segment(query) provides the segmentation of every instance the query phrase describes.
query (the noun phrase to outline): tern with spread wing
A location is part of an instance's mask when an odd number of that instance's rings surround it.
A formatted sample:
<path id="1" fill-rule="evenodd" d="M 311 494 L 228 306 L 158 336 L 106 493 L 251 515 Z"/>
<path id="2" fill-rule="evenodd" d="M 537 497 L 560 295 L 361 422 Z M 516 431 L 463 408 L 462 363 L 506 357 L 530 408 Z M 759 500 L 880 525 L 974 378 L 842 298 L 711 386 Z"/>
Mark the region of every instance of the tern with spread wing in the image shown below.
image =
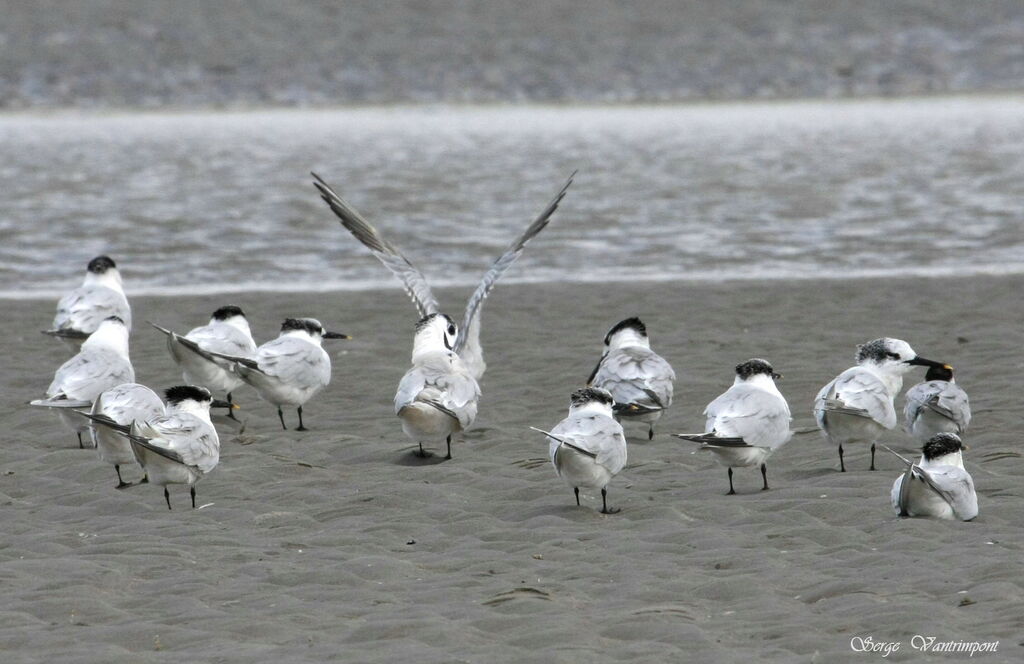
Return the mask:
<path id="1" fill-rule="evenodd" d="M 952 365 L 928 368 L 924 382 L 916 384 L 907 391 L 904 413 L 906 431 L 922 443 L 927 442 L 936 434 L 946 432 L 963 435 L 970 423 L 971 413 L 968 395 L 954 380 Z"/>
<path id="2" fill-rule="evenodd" d="M 296 431 L 306 431 L 303 422 L 303 405 L 331 382 L 331 358 L 322 347 L 322 339 L 351 339 L 349 335 L 327 331 L 316 318 L 287 318 L 283 323 L 278 337 L 258 347 L 254 357 L 244 357 L 203 350 L 198 351 L 214 359 L 229 360 L 232 370 L 244 381 L 256 389 L 262 399 L 276 406 L 282 428 L 286 430 L 282 406 L 297 406 L 299 425 Z"/>
<path id="3" fill-rule="evenodd" d="M 876 443 L 885 433 L 895 428 L 898 421 L 893 399 L 901 391 L 904 375 L 916 366 L 943 367 L 945 364 L 920 357 L 906 341 L 890 338 L 880 338 L 859 346 L 856 356 L 857 365 L 846 370 L 822 388 L 816 397 L 814 411 L 818 426 L 827 440 L 838 446 L 841 470 L 845 472 L 844 445 L 862 443 L 871 445 L 871 470 L 876 470 L 874 465 Z"/>
<path id="4" fill-rule="evenodd" d="M 972 477 L 964 468 L 962 450 L 966 448 L 957 434 L 944 432 L 937 434 L 924 444 L 921 458 L 916 464 L 889 449 L 907 465 L 906 471 L 895 480 L 891 492 L 891 503 L 897 515 L 907 517 L 930 517 L 942 519 L 970 521 L 979 514 L 977 497 Z"/>
<path id="5" fill-rule="evenodd" d="M 67 294 L 59 301 L 51 329 L 45 330 L 45 334 L 59 338 L 75 350 L 94 332 L 105 319 L 115 316 L 122 320 L 130 332 L 132 322 L 131 311 L 123 289 L 122 279 L 114 261 L 106 255 L 93 258 L 88 264 L 83 284 Z"/>
<path id="6" fill-rule="evenodd" d="M 632 421 L 648 423 L 648 439 L 654 439 L 654 424 L 672 402 L 675 374 L 669 363 L 651 349 L 646 326 L 639 318 L 633 317 L 619 322 L 609 330 L 604 340 L 605 351 L 588 380 L 588 386 L 605 389 L 610 392 L 615 402 L 613 412 L 619 421 Z"/>
<path id="7" fill-rule="evenodd" d="M 763 482 L 763 490 L 768 490 L 766 463 L 768 458 L 791 438 L 791 414 L 787 402 L 774 382 L 780 376 L 767 361 L 755 358 L 739 364 L 735 370 L 736 376 L 732 386 L 708 405 L 704 412 L 706 416 L 706 434 L 674 434 L 678 437 L 701 444 L 699 449 L 713 452 L 718 463 L 727 467 L 730 487 L 728 495 L 736 494 L 733 485 L 733 468 L 740 467 L 760 466 Z"/>
<path id="8" fill-rule="evenodd" d="M 319 176 L 313 173 L 314 183 L 321 196 L 345 227 L 361 242 L 401 281 L 418 310 L 420 317 L 441 313 L 439 305 L 424 276 L 399 250 L 390 243 L 353 207 L 343 199 Z M 491 266 L 468 301 L 456 345 L 453 349 L 476 380 L 481 380 L 486 368 L 479 339 L 480 315 L 483 302 L 499 279 L 520 256 L 526 244 L 546 227 L 573 181 L 574 173 L 554 198 L 541 213 Z"/>
<path id="9" fill-rule="evenodd" d="M 195 328 L 183 336 L 152 323 L 153 327 L 167 336 L 167 346 L 172 358 L 181 368 L 184 383 L 203 386 L 215 392 L 225 392 L 228 402 L 232 402 L 232 392 L 245 382 L 238 373 L 232 370 L 232 362 L 209 354 L 211 352 L 250 360 L 256 356 L 257 348 L 244 312 L 238 306 L 226 305 L 214 311 L 208 325 Z M 234 418 L 233 411 L 229 411 L 227 416 Z"/>
<path id="10" fill-rule="evenodd" d="M 129 356 L 128 329 L 120 318 L 112 316 L 103 321 L 95 331 L 82 343 L 80 351 L 59 368 L 46 392 L 47 398 L 33 401 L 29 405 L 56 409 L 63 422 L 77 434 L 80 449 L 84 447 L 81 435 L 88 430 L 87 424 L 70 409 L 91 408 L 96 398 L 104 391 L 121 384 L 134 382 L 135 374 Z"/>
<path id="11" fill-rule="evenodd" d="M 602 501 L 602 514 L 615 514 L 619 509 L 609 509 L 607 505 L 607 484 L 625 467 L 627 460 L 627 445 L 622 427 L 613 417 L 613 400 L 611 394 L 604 389 L 587 387 L 577 390 L 571 396 L 569 414 L 549 432 L 532 427 L 530 428 L 546 435 L 549 441 L 549 456 L 558 476 L 564 479 L 573 489 L 578 507 L 580 503 L 580 488 L 600 490 Z"/>

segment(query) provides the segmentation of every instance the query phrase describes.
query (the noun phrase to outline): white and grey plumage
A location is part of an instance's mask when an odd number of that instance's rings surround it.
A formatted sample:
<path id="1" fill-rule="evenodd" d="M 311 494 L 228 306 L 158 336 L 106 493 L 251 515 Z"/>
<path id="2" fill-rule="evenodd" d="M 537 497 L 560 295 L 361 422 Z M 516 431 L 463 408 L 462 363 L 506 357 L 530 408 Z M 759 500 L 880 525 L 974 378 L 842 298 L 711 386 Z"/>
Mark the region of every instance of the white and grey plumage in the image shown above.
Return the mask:
<path id="1" fill-rule="evenodd" d="M 447 445 L 446 459 L 451 459 L 451 435 L 468 428 L 476 418 L 480 389 L 476 379 L 453 349 L 457 342 L 458 331 L 454 322 L 443 314 L 431 314 L 422 319 L 416 326 L 411 367 L 401 379 L 394 401 L 395 412 L 401 420 L 404 433 L 419 445 L 419 455 L 425 455 L 423 443 L 440 443 L 443 439 Z"/>
<path id="2" fill-rule="evenodd" d="M 336 193 L 325 181 L 313 172 L 314 184 L 324 200 L 346 228 L 361 242 L 401 281 L 416 307 L 420 317 L 441 313 L 438 303 L 422 273 L 395 247 L 381 236 L 379 232 L 363 218 L 359 212 Z M 479 339 L 480 313 L 484 301 L 498 280 L 520 256 L 527 242 L 544 229 L 573 181 L 575 172 L 543 211 L 491 266 L 467 302 L 458 340 L 453 350 L 458 354 L 475 379 L 480 381 L 486 368 Z"/>
<path id="3" fill-rule="evenodd" d="M 123 481 L 120 470 L 120 465 L 136 463 L 136 457 L 129 441 L 123 434 L 136 421 L 149 421 L 165 413 L 164 403 L 157 394 L 147 387 L 136 383 L 125 383 L 102 392 L 95 400 L 90 413 L 92 421 L 107 419 L 113 424 L 120 425 L 121 432 L 107 424 L 94 424 L 90 426 L 90 434 L 101 460 L 113 466 L 118 478 L 118 490 L 132 485 Z"/>
<path id="4" fill-rule="evenodd" d="M 80 448 L 84 446 L 80 435 L 88 430 L 85 421 L 67 409 L 92 407 L 94 400 L 104 391 L 121 384 L 134 382 L 134 371 L 129 357 L 128 331 L 121 318 L 111 317 L 102 322 L 96 330 L 82 343 L 80 351 L 59 368 L 46 392 L 47 398 L 30 402 L 34 406 L 57 408 L 63 422 L 77 434 Z"/>
<path id="5" fill-rule="evenodd" d="M 215 310 L 208 324 L 193 329 L 183 336 L 151 323 L 158 330 L 167 335 L 167 346 L 172 358 L 181 368 L 184 383 L 203 386 L 217 393 L 225 393 L 229 402 L 233 401 L 232 392 L 245 382 L 238 372 L 232 370 L 233 362 L 208 354 L 212 352 L 237 358 L 252 359 L 256 356 L 257 346 L 252 336 L 249 324 L 242 309 L 233 305 L 226 305 Z M 229 411 L 228 416 L 234 418 L 233 413 Z"/>
<path id="6" fill-rule="evenodd" d="M 613 413 L 617 419 L 642 422 L 649 424 L 648 438 L 653 439 L 655 423 L 672 402 L 675 374 L 670 364 L 651 349 L 646 327 L 639 318 L 633 317 L 619 322 L 609 330 L 604 341 L 605 350 L 587 382 L 588 386 L 604 389 L 610 392 L 615 402 Z"/>
<path id="7" fill-rule="evenodd" d="M 60 338 L 76 351 L 85 339 L 97 329 L 102 321 L 114 315 L 124 321 L 126 328 L 130 331 L 132 323 L 131 310 L 123 289 L 122 279 L 114 261 L 106 256 L 98 256 L 89 262 L 83 284 L 62 297 L 57 306 L 57 311 L 50 330 L 44 330 L 45 334 Z"/>
<path id="8" fill-rule="evenodd" d="M 327 331 L 318 320 L 311 318 L 289 318 L 283 322 L 280 334 L 277 338 L 258 347 L 254 358 L 242 357 L 199 349 L 195 351 L 215 359 L 229 360 L 232 369 L 242 380 L 256 389 L 262 399 L 275 405 L 283 428 L 287 429 L 283 415 L 282 406 L 296 406 L 299 422 L 298 431 L 306 431 L 303 422 L 303 405 L 330 383 L 331 375 L 331 359 L 321 346 L 322 339 L 350 339 L 348 335 Z"/>
<path id="9" fill-rule="evenodd" d="M 949 364 L 942 367 L 930 367 L 923 382 L 916 384 L 908 390 L 905 397 L 904 424 L 906 431 L 922 443 L 926 442 L 938 433 L 948 432 L 961 435 L 966 432 L 971 420 L 971 413 L 968 395 L 955 381 L 952 368 Z"/>
<path id="10" fill-rule="evenodd" d="M 916 464 L 895 453 L 907 466 L 906 471 L 895 480 L 891 492 L 891 504 L 898 515 L 913 517 L 930 517 L 943 519 L 968 521 L 976 517 L 979 512 L 976 492 L 973 479 L 964 467 L 962 455 L 963 446 L 957 434 L 944 432 L 935 435 L 923 446 L 921 459 Z"/>
<path id="11" fill-rule="evenodd" d="M 144 422 L 133 421 L 127 436 L 138 463 L 143 467 L 150 483 L 163 487 L 168 509 L 171 507 L 168 484 L 185 484 L 189 486 L 193 510 L 195 506 L 195 483 L 218 466 L 220 445 L 218 434 L 210 419 L 210 406 L 225 407 L 226 403 L 214 401 L 211 394 L 206 388 L 198 386 L 176 386 L 165 391 L 166 413 Z"/>
<path id="12" fill-rule="evenodd" d="M 902 388 L 903 375 L 916 366 L 942 367 L 941 363 L 919 357 L 907 342 L 898 339 L 880 338 L 859 346 L 856 357 L 857 365 L 845 371 L 823 387 L 817 395 L 814 406 L 816 421 L 826 439 L 838 446 L 841 469 L 845 473 L 844 445 L 862 443 L 871 445 L 871 470 L 874 470 L 875 444 L 886 432 L 895 428 L 898 420 L 893 400 Z"/>
<path id="13" fill-rule="evenodd" d="M 549 456 L 557 474 L 573 488 L 577 504 L 580 505 L 580 488 L 600 489 L 602 500 L 602 513 L 611 514 L 620 510 L 607 508 L 607 484 L 625 467 L 627 460 L 627 446 L 622 426 L 614 419 L 612 411 L 613 401 L 611 394 L 606 390 L 588 387 L 575 391 L 571 397 L 569 414 L 549 432 L 533 428 L 549 437 Z"/>
<path id="14" fill-rule="evenodd" d="M 699 443 L 700 449 L 714 453 L 717 462 L 727 467 L 730 487 L 729 495 L 735 494 L 732 469 L 738 467 L 760 466 L 763 480 L 763 490 L 769 490 L 766 473 L 766 460 L 792 437 L 790 408 L 774 382 L 779 376 L 767 361 L 754 358 L 738 365 L 733 385 L 706 407 L 706 434 L 675 434 L 681 438 Z"/>

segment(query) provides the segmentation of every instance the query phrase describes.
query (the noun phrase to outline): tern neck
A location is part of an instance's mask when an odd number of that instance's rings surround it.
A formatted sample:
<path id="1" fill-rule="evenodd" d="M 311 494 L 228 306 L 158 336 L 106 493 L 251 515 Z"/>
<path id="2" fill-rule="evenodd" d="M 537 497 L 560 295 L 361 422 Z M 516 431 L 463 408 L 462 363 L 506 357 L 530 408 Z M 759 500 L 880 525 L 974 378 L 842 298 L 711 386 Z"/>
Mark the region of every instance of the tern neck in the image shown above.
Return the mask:
<path id="1" fill-rule="evenodd" d="M 124 294 L 121 276 L 116 268 L 109 268 L 105 273 L 101 274 L 86 272 L 83 284 L 85 286 L 101 286 L 109 288 L 123 294 Z"/>
<path id="2" fill-rule="evenodd" d="M 570 406 L 570 414 L 601 414 L 612 418 L 612 409 L 611 405 L 595 401 L 591 401 L 577 406 Z"/>
<path id="3" fill-rule="evenodd" d="M 211 318 L 210 325 L 223 324 L 229 325 L 241 331 L 248 336 L 251 337 L 251 331 L 247 319 L 243 316 L 236 315 L 224 320 L 218 320 L 215 318 Z"/>
<path id="4" fill-rule="evenodd" d="M 609 350 L 613 350 L 628 347 L 637 347 L 650 348 L 650 341 L 648 337 L 631 328 L 627 328 L 617 332 L 611 340 L 608 346 Z"/>
<path id="5" fill-rule="evenodd" d="M 904 370 L 897 365 L 891 364 L 880 364 L 868 361 L 861 364 L 860 366 L 875 375 L 885 386 L 890 395 L 895 396 L 902 390 Z"/>
<path id="6" fill-rule="evenodd" d="M 104 348 L 114 350 L 120 355 L 125 358 L 129 358 L 128 330 L 123 326 L 109 321 L 101 324 L 82 344 L 82 348 Z"/>
<path id="7" fill-rule="evenodd" d="M 930 466 L 938 466 L 943 465 L 952 466 L 964 469 L 962 451 L 958 451 L 928 460 L 922 455 L 919 465 L 926 468 Z"/>
<path id="8" fill-rule="evenodd" d="M 321 338 L 317 335 L 311 335 L 305 330 L 284 330 L 279 334 L 279 338 L 290 337 L 298 338 L 315 345 L 320 346 L 321 344 Z"/>
<path id="9" fill-rule="evenodd" d="M 737 376 L 733 384 L 740 384 L 744 383 L 765 391 L 782 396 L 777 386 L 772 378 L 766 374 L 760 373 L 751 376 L 745 380 Z"/>
<path id="10" fill-rule="evenodd" d="M 423 331 L 415 336 L 412 354 L 412 358 L 414 363 L 418 357 L 432 353 L 444 353 L 451 352 L 432 330 L 427 329 Z"/>
<path id="11" fill-rule="evenodd" d="M 187 413 L 195 416 L 207 423 L 212 424 L 210 417 L 209 403 L 203 402 L 198 402 L 192 399 L 186 399 L 168 408 L 174 412 Z"/>

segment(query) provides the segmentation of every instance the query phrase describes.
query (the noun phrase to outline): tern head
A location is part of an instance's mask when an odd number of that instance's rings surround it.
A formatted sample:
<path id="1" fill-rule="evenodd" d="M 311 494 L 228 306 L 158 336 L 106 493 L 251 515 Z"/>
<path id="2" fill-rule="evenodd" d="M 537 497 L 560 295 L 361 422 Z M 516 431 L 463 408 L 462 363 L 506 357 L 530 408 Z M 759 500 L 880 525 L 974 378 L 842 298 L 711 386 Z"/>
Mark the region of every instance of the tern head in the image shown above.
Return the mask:
<path id="1" fill-rule="evenodd" d="M 649 348 L 650 344 L 645 324 L 638 317 L 632 317 L 621 321 L 612 327 L 605 336 L 604 345 L 608 350 L 630 346 L 641 346 Z"/>
<path id="2" fill-rule="evenodd" d="M 930 366 L 927 371 L 925 377 L 925 381 L 939 381 L 954 382 L 954 377 L 953 368 L 950 364 L 946 364 L 939 366 Z"/>
<path id="3" fill-rule="evenodd" d="M 110 316 L 102 321 L 95 331 L 83 342 L 82 348 L 102 347 L 111 348 L 128 358 L 128 344 L 129 332 L 123 320 L 117 316 Z"/>
<path id="4" fill-rule="evenodd" d="M 881 338 L 866 343 L 859 346 L 856 358 L 857 363 L 861 365 L 869 364 L 886 371 L 900 375 L 904 374 L 915 366 L 944 367 L 943 363 L 937 362 L 920 357 L 905 340 L 889 338 Z"/>
<path id="5" fill-rule="evenodd" d="M 279 336 L 291 335 L 306 336 L 319 344 L 322 339 L 351 339 L 350 335 L 327 331 L 320 322 L 319 320 L 312 318 L 287 318 L 282 324 L 281 331 Z"/>
<path id="6" fill-rule="evenodd" d="M 122 282 L 120 274 L 114 261 L 109 257 L 105 255 L 101 255 L 91 260 L 87 266 L 87 270 L 84 282 L 86 284 L 98 284 L 114 288 L 120 290 L 122 286 Z"/>
<path id="7" fill-rule="evenodd" d="M 611 417 L 614 400 L 610 392 L 602 388 L 586 387 L 577 390 L 573 392 L 570 398 L 570 413 L 585 409 L 590 409 L 599 411 Z"/>
<path id="8" fill-rule="evenodd" d="M 735 366 L 736 382 L 758 382 L 766 379 L 772 382 L 777 379 L 782 378 L 781 374 L 776 373 L 770 363 L 765 360 L 757 358 L 753 358 Z"/>
<path id="9" fill-rule="evenodd" d="M 214 311 L 211 317 L 211 321 L 218 321 L 223 322 L 235 317 L 246 317 L 243 311 L 240 307 L 233 305 L 225 305 Z"/>
<path id="10" fill-rule="evenodd" d="M 923 458 L 929 462 L 962 466 L 962 450 L 966 449 L 959 436 L 953 433 L 942 432 L 935 435 L 926 442 L 922 448 Z"/>
<path id="11" fill-rule="evenodd" d="M 426 352 L 436 351 L 444 349 L 452 350 L 458 337 L 458 327 L 450 317 L 441 313 L 434 313 L 426 316 L 417 322 L 415 329 L 413 356 Z"/>
<path id="12" fill-rule="evenodd" d="M 181 385 L 167 388 L 164 394 L 166 402 L 171 409 L 207 413 L 211 407 L 228 408 L 238 408 L 235 404 L 225 401 L 215 400 L 208 388 L 192 385 Z"/>

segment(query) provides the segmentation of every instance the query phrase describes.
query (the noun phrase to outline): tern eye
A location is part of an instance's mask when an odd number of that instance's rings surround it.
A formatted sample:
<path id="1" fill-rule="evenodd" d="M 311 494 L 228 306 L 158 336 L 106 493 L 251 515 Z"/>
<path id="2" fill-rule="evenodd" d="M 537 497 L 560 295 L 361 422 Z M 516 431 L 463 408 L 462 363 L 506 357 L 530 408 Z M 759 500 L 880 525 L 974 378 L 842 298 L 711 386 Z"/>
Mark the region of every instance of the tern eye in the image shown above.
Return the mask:
<path id="1" fill-rule="evenodd" d="M 448 334 L 454 336 L 456 333 L 456 329 L 454 325 L 449 325 L 447 329 Z"/>

